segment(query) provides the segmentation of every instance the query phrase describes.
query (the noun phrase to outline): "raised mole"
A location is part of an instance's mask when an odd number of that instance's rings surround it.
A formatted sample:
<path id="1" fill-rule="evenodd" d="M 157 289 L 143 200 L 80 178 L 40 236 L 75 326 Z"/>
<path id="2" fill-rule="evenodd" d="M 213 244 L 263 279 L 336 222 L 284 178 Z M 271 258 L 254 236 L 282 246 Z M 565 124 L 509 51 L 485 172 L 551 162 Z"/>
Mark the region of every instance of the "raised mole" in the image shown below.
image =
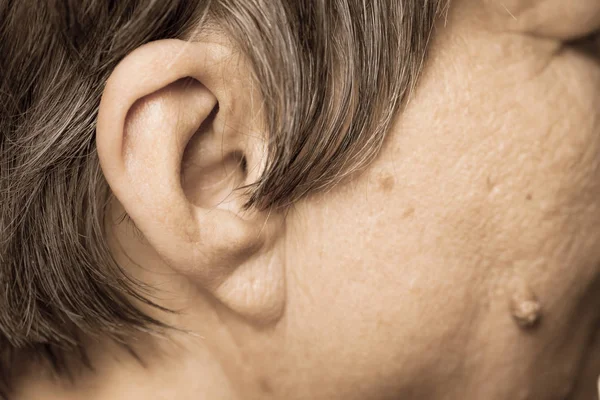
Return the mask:
<path id="1" fill-rule="evenodd" d="M 511 314 L 515 322 L 523 329 L 530 329 L 536 326 L 541 318 L 542 314 L 542 307 L 536 295 L 528 284 L 524 281 L 520 279 L 514 279 L 511 287 L 509 305 Z"/>

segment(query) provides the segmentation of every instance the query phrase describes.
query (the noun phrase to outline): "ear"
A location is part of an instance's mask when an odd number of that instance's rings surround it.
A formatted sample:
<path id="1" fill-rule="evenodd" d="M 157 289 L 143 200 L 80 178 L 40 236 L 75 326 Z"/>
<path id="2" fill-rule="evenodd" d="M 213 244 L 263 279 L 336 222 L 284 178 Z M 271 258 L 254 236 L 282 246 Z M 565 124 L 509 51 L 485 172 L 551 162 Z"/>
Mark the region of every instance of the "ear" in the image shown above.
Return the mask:
<path id="1" fill-rule="evenodd" d="M 98 154 L 105 177 L 113 193 L 145 238 L 169 268 L 189 279 L 235 311 L 251 317 L 261 317 L 282 307 L 282 272 L 270 266 L 262 271 L 256 255 L 265 249 L 273 221 L 268 222 L 260 212 L 245 212 L 241 207 L 243 200 L 231 194 L 233 186 L 253 183 L 260 168 L 258 160 L 264 159 L 264 144 L 249 142 L 258 136 L 248 134 L 248 129 L 258 129 L 247 100 L 253 96 L 244 83 L 250 76 L 244 76 L 244 67 L 225 46 L 209 43 L 187 42 L 176 40 L 162 40 L 144 45 L 127 56 L 116 68 L 107 82 L 99 109 L 96 138 Z M 261 287 L 250 283 L 263 275 L 267 282 L 278 287 Z M 249 171 L 245 163 L 259 166 Z"/>

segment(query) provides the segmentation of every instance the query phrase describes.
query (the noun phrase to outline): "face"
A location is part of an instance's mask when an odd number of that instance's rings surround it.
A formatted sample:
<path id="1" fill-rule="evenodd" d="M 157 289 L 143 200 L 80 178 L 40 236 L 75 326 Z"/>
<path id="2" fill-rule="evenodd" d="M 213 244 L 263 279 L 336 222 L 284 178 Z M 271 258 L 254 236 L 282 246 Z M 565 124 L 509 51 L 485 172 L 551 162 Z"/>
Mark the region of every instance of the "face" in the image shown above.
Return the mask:
<path id="1" fill-rule="evenodd" d="M 203 390 L 209 398 L 310 399 L 452 399 L 561 398 L 569 394 L 590 399 L 600 358 L 598 348 L 589 347 L 599 315 L 600 208 L 597 201 L 600 190 L 600 72 L 598 58 L 563 42 L 600 27 L 600 8 L 595 0 L 571 2 L 533 0 L 496 2 L 456 1 L 438 27 L 419 87 L 396 120 L 377 159 L 365 171 L 323 193 L 313 194 L 294 205 L 276 224 L 267 249 L 254 260 L 268 271 L 252 281 L 254 286 L 276 287 L 282 309 L 266 322 L 257 324 L 236 314 L 193 285 L 163 272 L 153 253 L 124 227 L 117 234 L 126 251 L 147 269 L 135 273 L 163 291 L 158 301 L 182 311 L 167 321 L 191 331 L 195 335 L 173 335 L 176 347 L 160 342 L 156 347 L 166 350 L 143 371 L 134 366 L 100 368 L 101 374 L 113 384 L 101 386 L 108 399 L 136 385 L 144 393 L 169 392 L 184 395 Z M 121 262 L 134 268 L 122 255 Z"/>
<path id="2" fill-rule="evenodd" d="M 495 398 L 539 398 L 572 390 L 571 383 L 585 362 L 586 345 L 598 312 L 597 277 L 600 258 L 599 198 L 600 188 L 600 71 L 598 59 L 566 45 L 560 40 L 577 32 L 591 13 L 599 14 L 595 1 L 572 3 L 531 1 L 506 4 L 516 16 L 500 5 L 456 3 L 434 41 L 430 61 L 417 91 L 395 125 L 380 156 L 364 174 L 327 192 L 307 198 L 292 209 L 286 221 L 287 232 L 278 244 L 285 255 L 288 299 L 285 318 L 274 334 L 288 346 L 276 363 L 290 366 L 299 398 Z M 513 315 L 515 303 L 526 299 L 536 300 L 541 307 L 539 323 L 532 329 L 520 327 Z M 534 8 L 542 22 L 527 24 Z M 571 27 L 559 16 L 573 14 Z M 540 26 L 544 36 L 526 33 Z M 593 390 L 595 379 L 584 384 Z"/>

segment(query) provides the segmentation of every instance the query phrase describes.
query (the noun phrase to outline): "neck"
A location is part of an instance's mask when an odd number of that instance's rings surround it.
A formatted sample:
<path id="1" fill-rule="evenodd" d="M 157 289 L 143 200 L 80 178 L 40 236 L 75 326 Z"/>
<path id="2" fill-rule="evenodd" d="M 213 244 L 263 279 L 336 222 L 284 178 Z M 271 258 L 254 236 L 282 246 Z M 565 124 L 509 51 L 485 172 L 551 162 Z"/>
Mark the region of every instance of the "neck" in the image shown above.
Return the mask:
<path id="1" fill-rule="evenodd" d="M 88 348 L 88 353 L 93 368 L 69 368 L 69 377 L 65 374 L 58 376 L 46 365 L 38 365 L 28 369 L 25 379 L 21 380 L 17 385 L 15 399 L 20 400 L 38 399 L 43 398 L 49 400 L 73 400 L 85 398 L 89 400 L 132 400 L 158 398 L 180 399 L 197 398 L 238 400 L 236 383 L 231 380 L 232 365 L 222 364 L 218 356 L 200 337 L 176 332 L 168 337 L 136 340 L 129 349 L 110 341 L 98 342 Z"/>

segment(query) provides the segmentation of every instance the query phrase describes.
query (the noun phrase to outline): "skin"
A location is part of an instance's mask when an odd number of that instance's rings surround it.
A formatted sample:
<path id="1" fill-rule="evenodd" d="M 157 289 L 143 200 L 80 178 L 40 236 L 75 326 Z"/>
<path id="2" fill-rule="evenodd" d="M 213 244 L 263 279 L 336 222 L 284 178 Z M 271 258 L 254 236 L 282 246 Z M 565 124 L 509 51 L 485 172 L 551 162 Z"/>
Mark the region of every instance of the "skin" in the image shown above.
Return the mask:
<path id="1" fill-rule="evenodd" d="M 174 273 L 151 243 L 140 239 L 129 224 L 114 225 L 115 255 L 132 274 L 159 288 L 158 303 L 181 310 L 180 314 L 159 316 L 190 333 L 168 333 L 165 338 L 140 336 L 133 342 L 147 362 L 145 368 L 113 345 L 101 341 L 89 343 L 98 366 L 94 374 L 83 373 L 75 385 L 53 381 L 41 375 L 24 386 L 18 398 L 39 398 L 41 392 L 58 399 L 367 399 L 591 399 L 596 395 L 600 361 L 600 209 L 598 201 L 600 190 L 600 69 L 598 59 L 563 42 L 600 27 L 600 7 L 595 0 L 568 2 L 556 0 L 494 1 L 456 0 L 432 40 L 430 58 L 415 94 L 396 121 L 380 155 L 364 173 L 323 193 L 313 194 L 294 205 L 285 216 L 272 213 L 264 243 L 254 254 L 258 291 L 276 303 L 267 313 L 245 311 L 184 274 Z M 219 290 L 237 291 L 242 281 L 228 280 Z M 110 218 L 116 219 L 124 209 L 116 200 Z M 187 195 L 211 203 L 205 192 L 194 193 Z M 231 173 L 220 179 L 206 178 L 207 186 L 231 178 Z M 192 181 L 200 172 L 190 167 L 187 173 Z"/>

